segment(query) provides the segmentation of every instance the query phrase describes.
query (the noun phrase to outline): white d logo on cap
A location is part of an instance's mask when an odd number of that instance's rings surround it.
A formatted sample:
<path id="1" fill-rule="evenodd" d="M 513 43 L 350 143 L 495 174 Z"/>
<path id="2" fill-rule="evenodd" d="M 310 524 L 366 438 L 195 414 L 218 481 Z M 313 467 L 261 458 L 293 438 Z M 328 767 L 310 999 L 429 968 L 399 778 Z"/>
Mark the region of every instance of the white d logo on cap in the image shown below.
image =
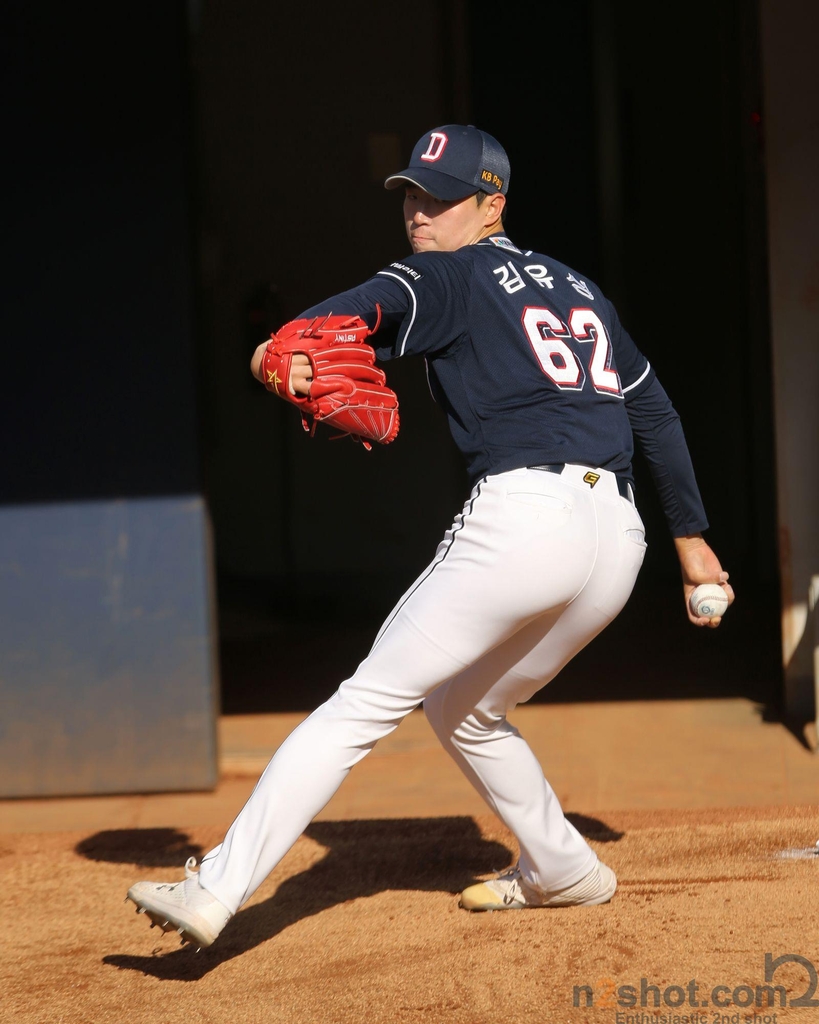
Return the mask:
<path id="1" fill-rule="evenodd" d="M 446 134 L 438 132 L 431 132 L 429 145 L 425 153 L 421 154 L 420 160 L 432 162 L 437 160 L 441 157 L 448 142 L 448 138 Z"/>

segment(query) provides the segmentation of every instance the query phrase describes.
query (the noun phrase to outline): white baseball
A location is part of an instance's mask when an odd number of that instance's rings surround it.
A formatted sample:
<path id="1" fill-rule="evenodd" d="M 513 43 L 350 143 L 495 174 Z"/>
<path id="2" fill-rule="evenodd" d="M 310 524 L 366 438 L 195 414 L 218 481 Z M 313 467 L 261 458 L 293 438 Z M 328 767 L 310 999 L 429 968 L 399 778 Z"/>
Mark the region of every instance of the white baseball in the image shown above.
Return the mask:
<path id="1" fill-rule="evenodd" d="M 704 584 L 695 588 L 690 597 L 690 606 L 694 615 L 711 618 L 723 616 L 728 608 L 728 600 L 724 589 L 716 584 Z"/>

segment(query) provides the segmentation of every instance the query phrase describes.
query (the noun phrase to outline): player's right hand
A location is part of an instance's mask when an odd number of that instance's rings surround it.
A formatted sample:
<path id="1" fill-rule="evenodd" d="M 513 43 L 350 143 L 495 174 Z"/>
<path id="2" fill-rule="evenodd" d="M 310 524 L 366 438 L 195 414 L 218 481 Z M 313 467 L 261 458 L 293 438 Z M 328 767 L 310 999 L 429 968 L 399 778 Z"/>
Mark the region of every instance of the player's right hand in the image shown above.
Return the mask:
<path id="1" fill-rule="evenodd" d="M 689 603 L 691 595 L 697 586 L 707 583 L 715 583 L 721 586 L 725 592 L 730 606 L 735 597 L 733 589 L 728 582 L 729 574 L 723 570 L 718 558 L 710 547 L 700 535 L 689 537 L 675 538 L 675 544 L 680 562 L 683 579 L 684 598 L 686 610 L 689 619 L 694 625 L 715 628 L 719 626 L 722 617 L 696 616 L 692 611 Z"/>

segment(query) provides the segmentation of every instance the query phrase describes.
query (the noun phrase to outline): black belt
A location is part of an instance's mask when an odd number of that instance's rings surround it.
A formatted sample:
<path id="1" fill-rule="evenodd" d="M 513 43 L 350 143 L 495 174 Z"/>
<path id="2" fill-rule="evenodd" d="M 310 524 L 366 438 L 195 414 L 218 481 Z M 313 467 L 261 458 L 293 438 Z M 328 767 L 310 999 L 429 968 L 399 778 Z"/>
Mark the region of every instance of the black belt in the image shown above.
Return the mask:
<path id="1" fill-rule="evenodd" d="M 633 504 L 633 487 L 627 477 L 615 474 L 619 495 Z M 565 462 L 556 464 L 542 465 L 534 465 L 526 468 L 549 472 L 558 475 L 562 474 L 566 466 Z M 596 482 L 596 478 L 593 482 L 589 481 L 591 488 Z M 594 471 L 590 470 L 590 474 L 594 475 Z"/>

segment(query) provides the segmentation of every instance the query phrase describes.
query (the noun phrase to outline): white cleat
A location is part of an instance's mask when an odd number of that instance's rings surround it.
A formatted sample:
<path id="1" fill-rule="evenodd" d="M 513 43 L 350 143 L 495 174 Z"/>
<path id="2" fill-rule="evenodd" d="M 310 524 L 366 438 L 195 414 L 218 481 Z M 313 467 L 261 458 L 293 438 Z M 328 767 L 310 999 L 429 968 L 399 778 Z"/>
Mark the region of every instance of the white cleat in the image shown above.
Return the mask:
<path id="1" fill-rule="evenodd" d="M 215 897 L 200 885 L 198 875 L 194 870 L 196 861 L 191 856 L 185 866 L 185 880 L 175 883 L 138 882 L 129 889 L 127 898 L 137 904 L 137 913 L 146 913 L 151 921 L 151 927 L 158 925 L 165 932 L 175 930 L 181 937 L 182 943 L 188 942 L 196 944 L 200 948 L 210 946 L 218 936 L 232 915 Z"/>
<path id="2" fill-rule="evenodd" d="M 587 905 L 596 905 L 608 902 L 615 893 L 617 886 L 616 876 L 610 868 L 598 861 L 590 872 L 575 884 L 560 890 L 545 892 L 526 883 L 522 877 L 518 865 L 504 871 L 494 879 L 468 887 L 461 893 L 460 906 L 467 910 L 482 911 Z"/>

